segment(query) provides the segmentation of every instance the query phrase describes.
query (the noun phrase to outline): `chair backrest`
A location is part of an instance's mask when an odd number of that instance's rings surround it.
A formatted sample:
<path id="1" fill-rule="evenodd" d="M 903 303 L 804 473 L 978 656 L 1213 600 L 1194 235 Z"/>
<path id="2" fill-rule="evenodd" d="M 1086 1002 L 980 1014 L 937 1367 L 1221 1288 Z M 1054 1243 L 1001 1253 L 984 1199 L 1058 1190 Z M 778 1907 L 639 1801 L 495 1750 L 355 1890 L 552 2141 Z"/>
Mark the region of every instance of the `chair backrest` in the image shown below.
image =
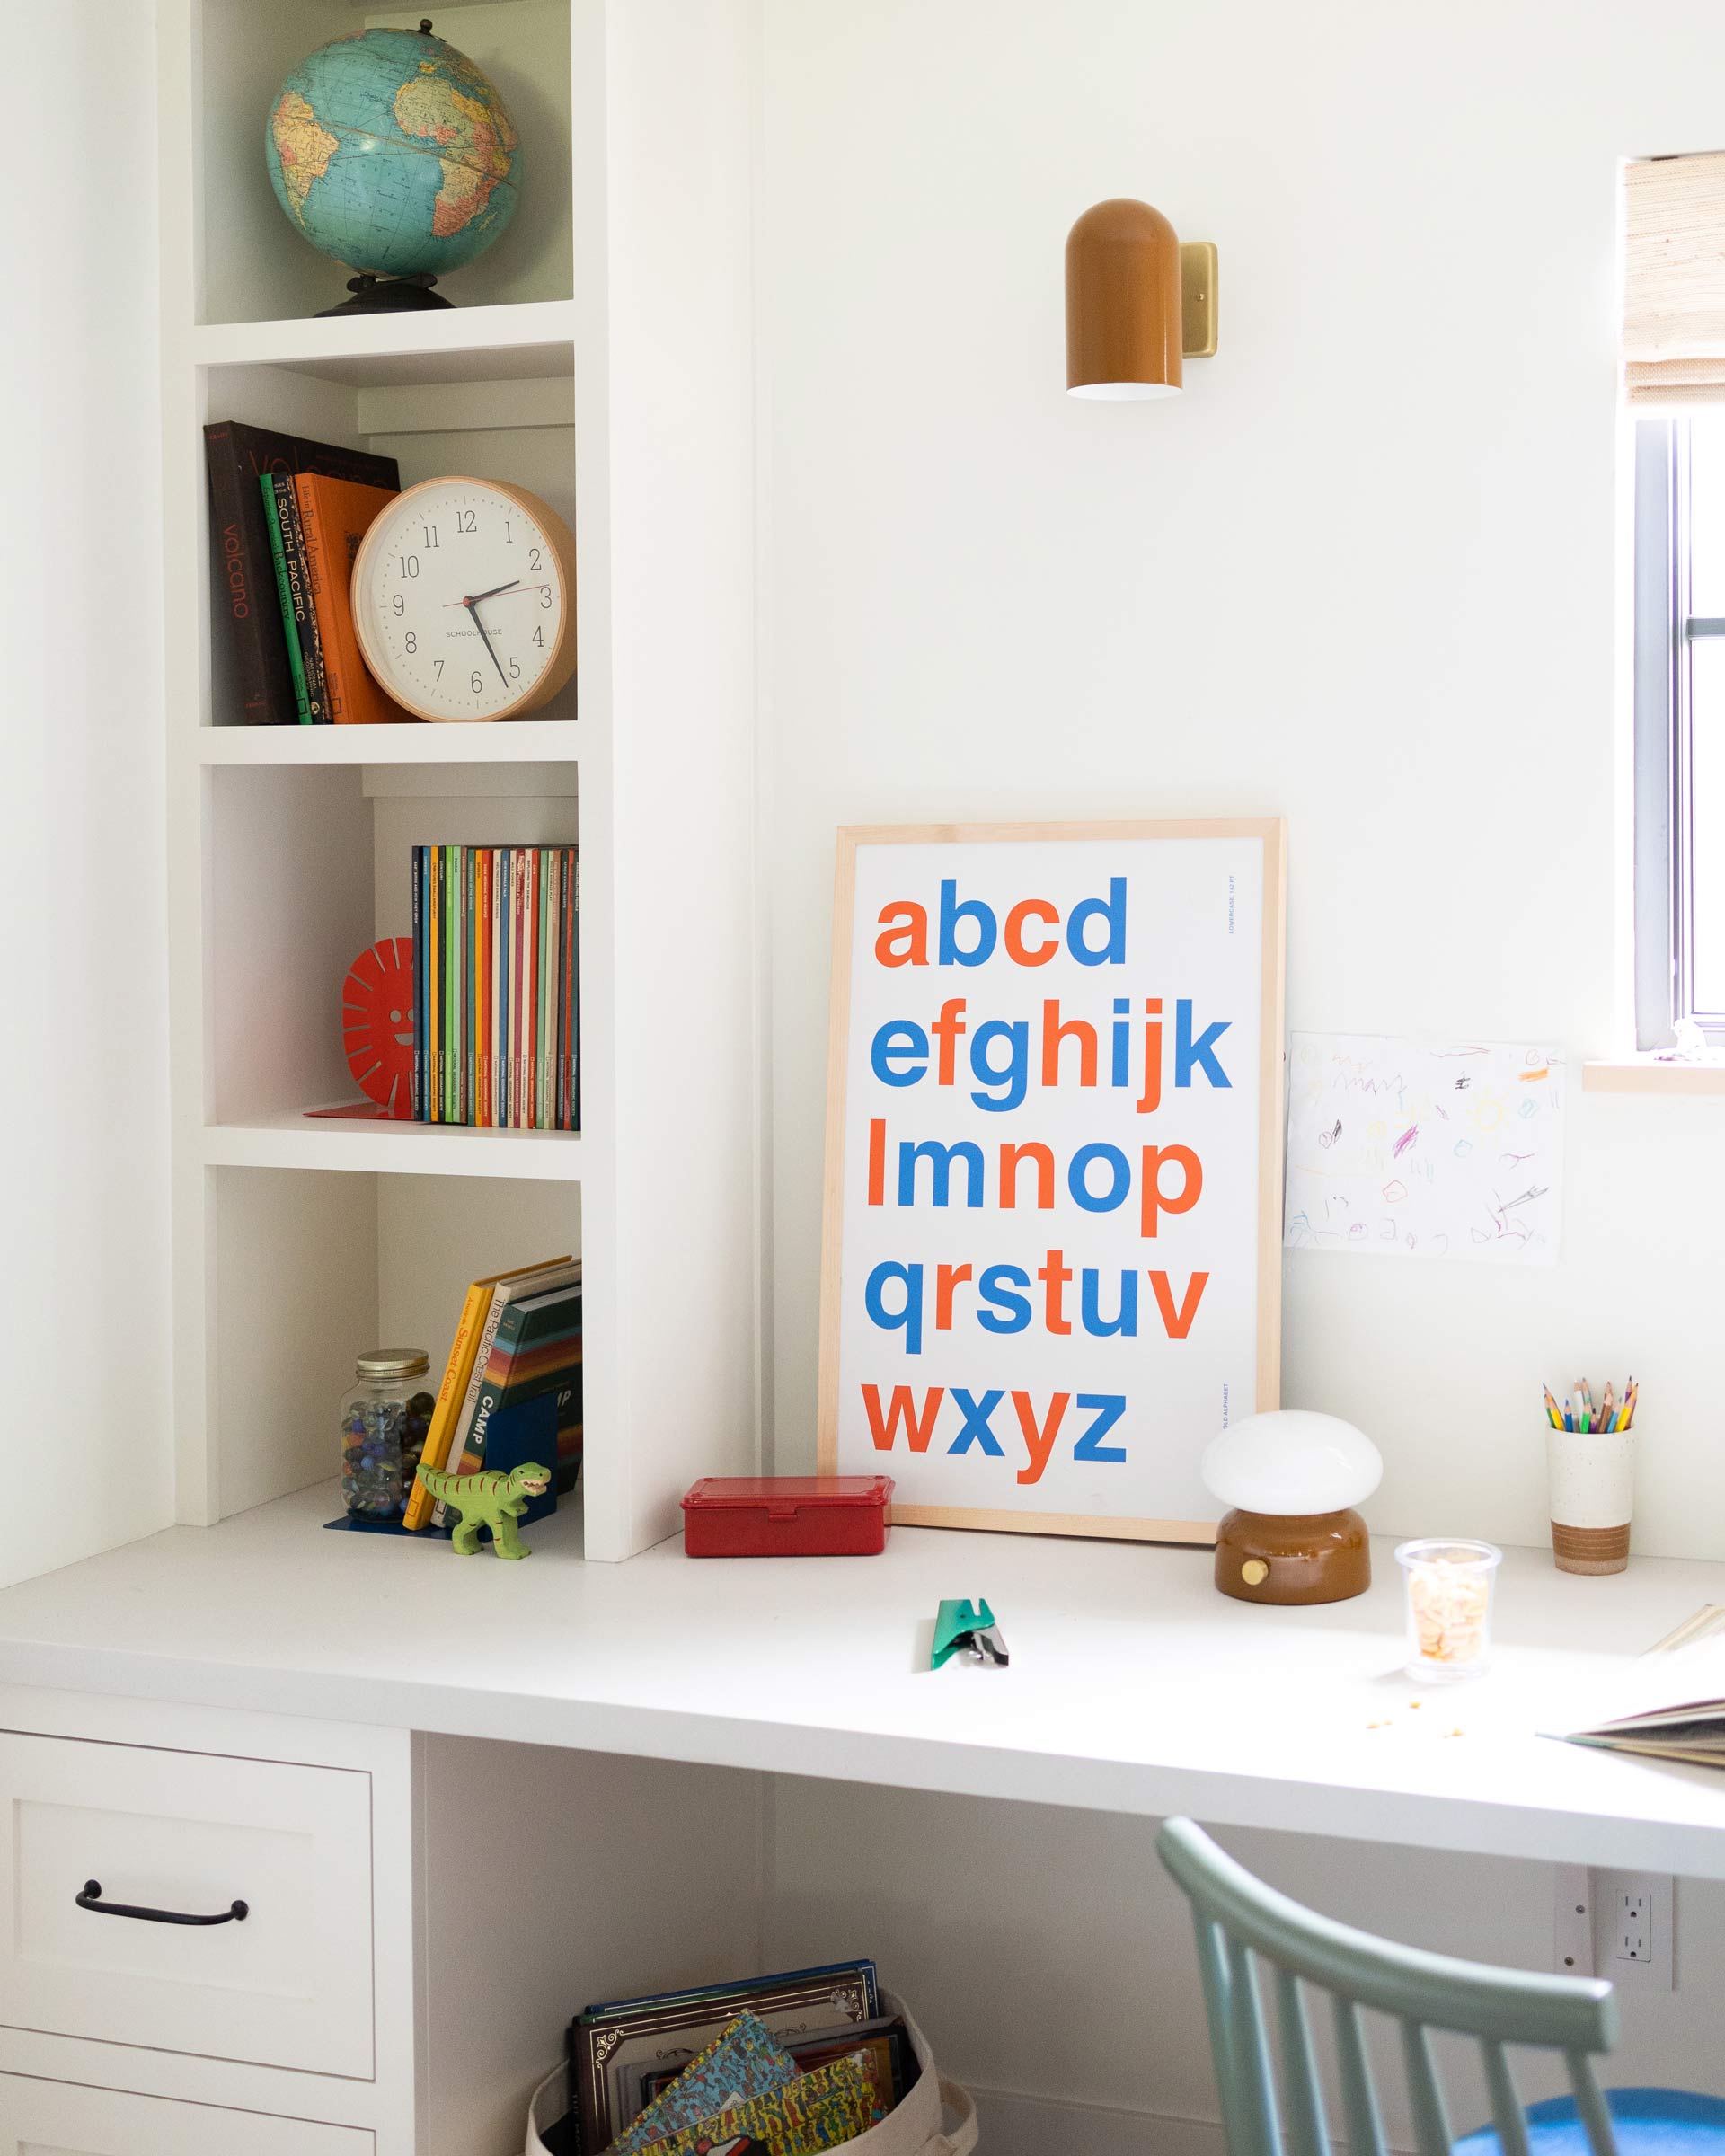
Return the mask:
<path id="1" fill-rule="evenodd" d="M 1618 2019 L 1611 1985 L 1604 1982 L 1505 1970 L 1399 1946 L 1321 1916 L 1260 1882 L 1186 1818 L 1165 1821 L 1158 1838 L 1158 1854 L 1192 1904 L 1208 2019 L 1229 2156 L 1328 2156 L 1327 2125 L 1305 1987 L 1329 1993 L 1349 2156 L 1385 2156 L 1385 2143 L 1359 2010 L 1375 2009 L 1399 2024 L 1419 2156 L 1451 2156 L 1451 2132 L 1428 2031 L 1446 2031 L 1477 2039 L 1502 2156 L 1528 2156 L 1527 2133 L 1504 2047 L 1512 2044 L 1561 2052 L 1594 2156 L 1616 2156 L 1612 2125 L 1589 2059 L 1614 2043 Z M 1255 1964 L 1262 1962 L 1271 1975 L 1280 2043 L 1282 2100 L 1278 2102 Z"/>

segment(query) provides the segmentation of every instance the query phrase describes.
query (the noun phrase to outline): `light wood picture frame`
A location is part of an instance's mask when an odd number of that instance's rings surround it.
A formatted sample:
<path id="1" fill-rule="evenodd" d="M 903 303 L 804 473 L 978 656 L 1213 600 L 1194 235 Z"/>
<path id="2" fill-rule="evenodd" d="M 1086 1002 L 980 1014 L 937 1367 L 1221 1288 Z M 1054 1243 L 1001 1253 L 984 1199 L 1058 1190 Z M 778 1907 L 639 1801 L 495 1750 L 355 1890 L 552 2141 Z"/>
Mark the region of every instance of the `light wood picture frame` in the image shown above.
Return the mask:
<path id="1" fill-rule="evenodd" d="M 818 1454 L 821 1473 L 891 1473 L 898 1524 L 1208 1543 L 1218 1511 L 1197 1477 L 1203 1445 L 1229 1422 L 1279 1404 L 1286 829 L 1279 817 L 852 826 L 837 832 L 824 1189 Z"/>

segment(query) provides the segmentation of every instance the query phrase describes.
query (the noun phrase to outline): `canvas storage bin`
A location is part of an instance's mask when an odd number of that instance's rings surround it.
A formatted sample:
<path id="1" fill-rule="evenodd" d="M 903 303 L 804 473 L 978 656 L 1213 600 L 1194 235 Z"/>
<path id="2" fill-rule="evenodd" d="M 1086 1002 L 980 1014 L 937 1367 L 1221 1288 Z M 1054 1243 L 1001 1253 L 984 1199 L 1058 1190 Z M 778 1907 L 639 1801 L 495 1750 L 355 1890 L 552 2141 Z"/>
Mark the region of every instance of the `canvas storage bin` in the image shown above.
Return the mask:
<path id="1" fill-rule="evenodd" d="M 856 2151 L 858 2156 L 967 2156 L 978 2144 L 978 2127 L 974 2104 L 966 2090 L 940 2074 L 926 2038 L 897 1995 L 882 1990 L 882 2010 L 904 2018 L 920 2069 L 918 2080 L 898 2107 L 880 2123 L 843 2147 L 846 2155 Z M 560 2063 L 535 2090 L 530 2104 L 525 2156 L 548 2156 L 542 2134 L 563 2116 L 570 2107 L 566 2064 Z M 949 2134 L 946 2122 L 949 2116 L 955 2121 Z"/>

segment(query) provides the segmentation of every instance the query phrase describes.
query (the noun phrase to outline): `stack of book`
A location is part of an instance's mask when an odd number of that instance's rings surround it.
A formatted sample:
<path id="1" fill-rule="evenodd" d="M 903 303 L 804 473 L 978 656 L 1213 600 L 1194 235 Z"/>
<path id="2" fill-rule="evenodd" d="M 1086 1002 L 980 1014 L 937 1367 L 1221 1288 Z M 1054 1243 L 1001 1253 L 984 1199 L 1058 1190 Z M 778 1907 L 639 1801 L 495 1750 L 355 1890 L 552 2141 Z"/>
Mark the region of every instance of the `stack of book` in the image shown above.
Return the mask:
<path id="1" fill-rule="evenodd" d="M 414 1117 L 420 1121 L 524 1129 L 579 1129 L 579 865 L 576 847 L 425 845 L 413 847 Z"/>
<path id="2" fill-rule="evenodd" d="M 563 1256 L 473 1282 L 467 1291 L 420 1455 L 424 1466 L 470 1474 L 486 1468 L 506 1471 L 530 1461 L 555 1471 L 553 1489 L 531 1504 L 521 1523 L 526 1525 L 554 1508 L 557 1492 L 573 1489 L 580 1463 L 582 1442 L 581 1330 L 581 1262 Z M 402 1524 L 409 1531 L 442 1525 L 444 1509 L 416 1478 Z"/>
<path id="3" fill-rule="evenodd" d="M 785 2156 L 809 2156 L 856 2138 L 892 2111 L 919 2076 L 907 2023 L 882 2005 L 874 1963 L 862 1960 L 675 1993 L 588 2006 L 569 2029 L 571 2116 L 556 2144 L 615 2156 L 692 2156 L 704 2151 L 778 2151 Z"/>
<path id="4" fill-rule="evenodd" d="M 412 717 L 385 695 L 363 664 L 353 626 L 350 598 L 351 567 L 362 537 L 379 510 L 401 488 L 396 460 L 228 420 L 205 427 L 217 608 L 228 616 L 237 680 L 237 707 L 217 721 L 258 724 L 343 724 L 404 720 Z"/>

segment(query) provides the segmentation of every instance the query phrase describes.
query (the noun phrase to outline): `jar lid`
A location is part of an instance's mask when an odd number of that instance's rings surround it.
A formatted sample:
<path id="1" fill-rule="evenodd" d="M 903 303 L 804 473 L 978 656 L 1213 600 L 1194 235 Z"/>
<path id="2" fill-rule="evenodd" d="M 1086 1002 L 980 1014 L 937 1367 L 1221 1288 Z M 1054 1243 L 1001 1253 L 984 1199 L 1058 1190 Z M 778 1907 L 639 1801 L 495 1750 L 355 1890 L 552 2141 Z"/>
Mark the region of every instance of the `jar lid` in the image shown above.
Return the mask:
<path id="1" fill-rule="evenodd" d="M 429 1370 L 429 1354 L 421 1348 L 374 1348 L 357 1356 L 356 1374 L 360 1378 L 391 1378 L 418 1374 Z"/>

